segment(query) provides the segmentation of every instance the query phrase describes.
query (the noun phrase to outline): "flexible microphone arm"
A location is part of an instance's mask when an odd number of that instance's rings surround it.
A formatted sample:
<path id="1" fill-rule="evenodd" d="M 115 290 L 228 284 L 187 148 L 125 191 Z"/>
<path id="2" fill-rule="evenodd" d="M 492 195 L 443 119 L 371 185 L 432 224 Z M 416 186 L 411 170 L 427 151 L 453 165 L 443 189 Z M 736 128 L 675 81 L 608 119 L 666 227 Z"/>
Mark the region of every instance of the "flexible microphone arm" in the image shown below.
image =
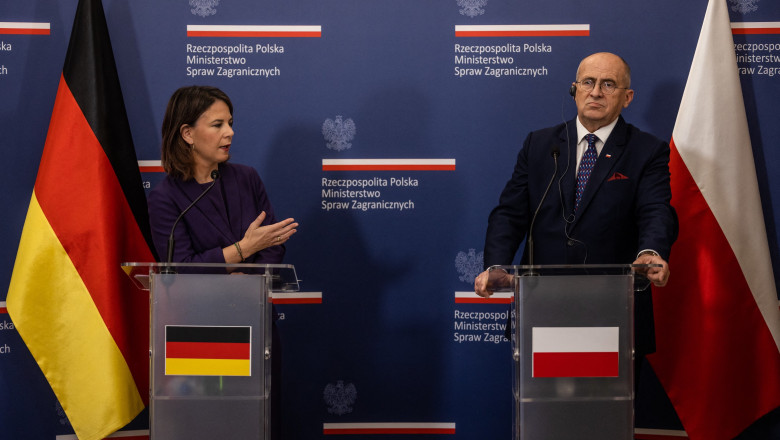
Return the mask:
<path id="1" fill-rule="evenodd" d="M 551 150 L 551 154 L 554 160 L 554 172 L 540 201 L 534 213 L 529 229 L 527 241 L 529 260 L 528 262 L 529 266 L 533 266 L 534 260 L 534 256 L 533 229 L 535 221 L 541 207 L 544 202 L 557 174 L 557 161 L 560 154 L 560 149 L 558 145 L 554 145 Z"/>
<path id="2" fill-rule="evenodd" d="M 203 197 L 213 188 L 220 176 L 219 170 L 213 170 L 210 175 L 213 181 L 191 204 L 184 209 L 176 219 L 172 227 L 168 240 L 167 257 L 166 261 L 168 264 L 172 263 L 173 257 L 173 251 L 175 242 L 174 237 L 174 232 L 178 223 L 189 210 Z M 168 267 L 164 273 L 174 273 L 176 272 Z"/>

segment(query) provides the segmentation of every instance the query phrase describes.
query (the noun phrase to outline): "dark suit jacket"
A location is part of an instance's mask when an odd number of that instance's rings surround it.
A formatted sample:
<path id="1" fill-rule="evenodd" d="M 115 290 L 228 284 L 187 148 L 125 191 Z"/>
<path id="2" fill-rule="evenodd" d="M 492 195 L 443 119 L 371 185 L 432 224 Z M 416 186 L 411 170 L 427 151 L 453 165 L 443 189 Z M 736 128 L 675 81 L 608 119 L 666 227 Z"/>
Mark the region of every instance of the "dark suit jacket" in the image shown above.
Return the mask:
<path id="1" fill-rule="evenodd" d="M 667 143 L 626 123 L 621 116 L 600 154 L 584 192 L 577 214 L 573 215 L 576 172 L 576 150 L 577 138 L 575 121 L 532 132 L 527 137 L 517 159 L 513 174 L 501 194 L 498 205 L 490 214 L 484 252 L 485 266 L 512 264 L 515 255 L 529 228 L 531 219 L 554 172 L 554 163 L 551 152 L 555 145 L 561 150 L 556 177 L 534 223 L 534 264 L 631 264 L 642 249 L 654 249 L 668 262 L 671 247 L 677 236 L 678 226 L 676 214 L 670 203 L 671 197 L 669 163 L 670 148 Z M 652 306 L 650 295 L 636 297 L 637 319 L 637 350 L 641 349 L 642 332 L 652 332 Z M 523 265 L 528 262 L 527 248 L 522 257 Z M 654 345 L 645 347 L 647 352 L 654 350 Z"/>
<path id="2" fill-rule="evenodd" d="M 220 176 L 213 189 L 191 209 L 184 216 L 176 227 L 173 262 L 186 262 L 225 263 L 222 248 L 229 246 L 241 239 L 252 221 L 264 210 L 267 215 L 262 225 L 276 223 L 275 216 L 261 179 L 253 168 L 238 164 L 223 163 L 219 165 Z M 183 181 L 168 176 L 150 192 L 148 200 L 150 221 L 154 243 L 159 256 L 164 259 L 167 254 L 168 238 L 175 220 L 182 211 L 205 190 L 208 184 L 200 185 L 195 180 Z M 247 257 L 247 263 L 277 264 L 281 262 L 285 251 L 284 246 L 274 246 Z"/>

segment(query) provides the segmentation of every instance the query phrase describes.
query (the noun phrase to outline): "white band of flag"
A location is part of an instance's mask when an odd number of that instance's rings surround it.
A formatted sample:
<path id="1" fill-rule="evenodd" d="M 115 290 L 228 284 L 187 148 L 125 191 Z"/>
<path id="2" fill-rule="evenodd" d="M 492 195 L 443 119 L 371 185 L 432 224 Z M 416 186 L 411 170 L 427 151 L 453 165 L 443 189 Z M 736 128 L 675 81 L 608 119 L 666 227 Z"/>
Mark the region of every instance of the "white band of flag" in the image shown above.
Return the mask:
<path id="1" fill-rule="evenodd" d="M 481 297 L 472 291 L 455 291 L 455 303 L 496 304 L 508 304 L 513 302 L 514 296 L 514 292 L 496 292 L 488 298 Z"/>
<path id="2" fill-rule="evenodd" d="M 358 434 L 455 434 L 456 427 L 456 423 L 323 423 L 323 434 L 328 435 Z"/>
<path id="3" fill-rule="evenodd" d="M 275 292 L 271 292 L 271 300 L 273 304 L 322 304 L 322 292 L 295 292 L 291 293 Z"/>
<path id="4" fill-rule="evenodd" d="M 50 23 L 36 22 L 0 22 L 0 34 L 17 34 L 40 35 L 50 35 Z"/>
<path id="5" fill-rule="evenodd" d="M 322 171 L 374 171 L 379 170 L 402 171 L 422 170 L 427 171 L 454 171 L 456 166 L 456 159 L 408 159 L 399 158 L 395 159 L 322 159 Z"/>
<path id="6" fill-rule="evenodd" d="M 590 36 L 590 24 L 551 24 L 549 25 L 455 25 L 455 37 L 516 37 L 539 36 Z"/>
<path id="7" fill-rule="evenodd" d="M 187 36 L 190 37 L 312 37 L 316 38 L 321 37 L 322 27 L 318 25 L 305 25 L 301 26 L 293 25 L 187 25 Z"/>
<path id="8" fill-rule="evenodd" d="M 732 22 L 731 24 L 732 34 L 738 35 L 741 34 L 780 34 L 780 22 Z"/>
<path id="9" fill-rule="evenodd" d="M 617 351 L 619 346 L 619 327 L 534 327 L 532 333 L 532 344 L 534 353 L 541 352 L 600 352 Z"/>

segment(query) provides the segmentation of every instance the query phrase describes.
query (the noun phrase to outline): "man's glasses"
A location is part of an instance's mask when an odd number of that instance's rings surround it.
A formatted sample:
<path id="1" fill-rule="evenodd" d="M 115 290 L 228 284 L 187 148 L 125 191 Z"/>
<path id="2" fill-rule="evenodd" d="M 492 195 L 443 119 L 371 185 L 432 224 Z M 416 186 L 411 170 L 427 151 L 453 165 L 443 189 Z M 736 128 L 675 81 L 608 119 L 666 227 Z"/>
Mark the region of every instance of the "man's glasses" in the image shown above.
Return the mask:
<path id="1" fill-rule="evenodd" d="M 628 89 L 628 87 L 617 87 L 616 83 L 612 81 L 607 80 L 599 83 L 600 89 L 605 95 L 610 95 L 614 93 L 617 89 Z M 579 84 L 583 91 L 588 92 L 592 91 L 597 84 L 596 80 L 592 79 L 585 79 L 574 83 Z"/>

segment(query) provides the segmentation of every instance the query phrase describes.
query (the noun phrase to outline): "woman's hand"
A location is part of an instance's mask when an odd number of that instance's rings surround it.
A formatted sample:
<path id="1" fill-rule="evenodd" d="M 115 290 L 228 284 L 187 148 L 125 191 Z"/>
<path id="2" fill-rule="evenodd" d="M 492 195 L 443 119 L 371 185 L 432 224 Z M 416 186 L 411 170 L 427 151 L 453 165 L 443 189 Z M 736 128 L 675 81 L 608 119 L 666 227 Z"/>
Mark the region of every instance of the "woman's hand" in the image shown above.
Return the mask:
<path id="1" fill-rule="evenodd" d="M 255 253 L 261 250 L 272 246 L 284 244 L 297 230 L 298 223 L 295 223 L 292 217 L 270 225 L 260 226 L 266 217 L 266 212 L 261 212 L 259 216 L 250 224 L 243 238 L 239 242 L 244 258 L 248 258 Z"/>

